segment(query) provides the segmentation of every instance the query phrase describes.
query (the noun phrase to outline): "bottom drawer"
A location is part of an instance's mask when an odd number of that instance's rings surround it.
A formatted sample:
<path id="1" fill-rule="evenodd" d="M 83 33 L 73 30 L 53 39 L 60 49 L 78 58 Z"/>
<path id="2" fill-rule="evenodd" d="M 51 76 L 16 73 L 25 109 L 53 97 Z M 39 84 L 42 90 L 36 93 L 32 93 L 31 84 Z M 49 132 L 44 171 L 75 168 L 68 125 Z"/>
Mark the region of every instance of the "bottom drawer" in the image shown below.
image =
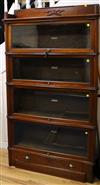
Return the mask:
<path id="1" fill-rule="evenodd" d="M 14 150 L 13 153 L 13 160 L 16 162 L 22 162 L 30 164 L 30 163 L 32 164 L 36 164 L 45 166 L 49 166 L 63 169 L 68 169 L 72 171 L 72 170 L 75 171 L 81 171 L 82 173 L 83 169 L 83 163 L 75 160 L 65 158 L 53 155 L 51 153 L 47 152 L 42 153 L 34 152 L 29 152 L 21 150 Z"/>
<path id="2" fill-rule="evenodd" d="M 11 166 L 15 166 L 21 168 L 39 172 L 53 175 L 71 179 L 80 181 L 84 182 L 89 181 L 87 182 L 91 182 L 93 181 L 92 166 L 93 165 L 81 161 L 68 158 L 58 157 L 60 156 L 51 155 L 50 153 L 42 152 L 32 152 L 20 149 L 11 149 L 9 153 L 10 153 L 9 157 Z"/>

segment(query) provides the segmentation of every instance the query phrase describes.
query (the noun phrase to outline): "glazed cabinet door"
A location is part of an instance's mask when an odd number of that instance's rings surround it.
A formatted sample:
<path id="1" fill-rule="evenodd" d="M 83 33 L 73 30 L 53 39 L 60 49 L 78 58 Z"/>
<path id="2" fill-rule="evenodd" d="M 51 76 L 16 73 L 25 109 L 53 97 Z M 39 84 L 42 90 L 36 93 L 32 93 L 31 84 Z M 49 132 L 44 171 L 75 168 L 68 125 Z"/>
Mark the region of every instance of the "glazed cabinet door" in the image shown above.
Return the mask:
<path id="1" fill-rule="evenodd" d="M 41 53 L 45 55 L 47 54 L 54 53 L 59 53 L 72 52 L 70 53 L 76 52 L 80 52 L 84 53 L 93 52 L 95 51 L 95 45 L 96 41 L 95 34 L 94 30 L 96 25 L 95 21 L 90 20 L 88 21 L 83 20 L 81 21 L 73 22 L 63 21 L 59 22 L 53 21 L 53 23 L 51 22 L 39 23 L 27 23 L 13 24 L 8 27 L 9 37 L 11 39 L 8 44 L 8 51 L 17 52 L 28 52 Z"/>
<path id="2" fill-rule="evenodd" d="M 79 89 L 83 87 L 86 88 L 92 86 L 90 87 L 96 86 L 97 82 L 96 77 L 97 65 L 97 61 L 96 57 L 84 56 L 65 56 L 61 55 L 55 56 L 47 56 L 49 57 L 42 56 L 14 55 L 13 57 L 9 56 L 7 56 L 7 67 L 8 73 L 9 75 L 7 76 L 8 82 L 12 82 L 21 84 L 22 83 L 28 84 L 36 86 L 38 85 L 43 86 L 55 87 L 64 88 L 71 87 L 73 86 L 79 88 Z M 94 70 L 95 68 L 95 72 L 94 74 Z"/>
<path id="3" fill-rule="evenodd" d="M 88 159 L 91 158 L 92 153 L 91 155 L 90 151 L 93 152 L 91 149 L 94 147 L 91 142 L 91 136 L 95 135 L 95 130 L 84 128 L 77 127 L 71 126 L 59 126 L 47 124 L 43 124 L 36 122 L 16 121 L 9 120 L 12 122 L 10 132 L 12 131 L 14 138 L 11 145 L 13 146 L 11 147 L 23 148 L 43 151 L 52 153 L 52 152 L 64 155 L 72 156 L 76 156 L 76 158 L 79 158 L 80 157 L 84 159 Z"/>
<path id="4" fill-rule="evenodd" d="M 8 92 L 8 97 L 10 93 L 12 96 L 11 100 L 8 103 L 8 110 L 9 114 L 13 114 L 14 113 L 26 116 L 29 115 L 34 116 L 38 118 L 38 116 L 40 117 L 56 119 L 64 119 L 66 123 L 69 119 L 74 121 L 76 120 L 80 122 L 81 121 L 85 123 L 89 123 L 91 122 L 93 124 L 95 120 L 96 109 L 96 103 L 93 102 L 96 100 L 96 94 L 88 91 L 84 92 L 76 91 L 75 90 L 71 92 L 67 90 L 67 91 L 58 90 L 52 89 L 54 90 L 47 89 L 43 90 L 26 88 L 17 88 L 9 87 Z"/>

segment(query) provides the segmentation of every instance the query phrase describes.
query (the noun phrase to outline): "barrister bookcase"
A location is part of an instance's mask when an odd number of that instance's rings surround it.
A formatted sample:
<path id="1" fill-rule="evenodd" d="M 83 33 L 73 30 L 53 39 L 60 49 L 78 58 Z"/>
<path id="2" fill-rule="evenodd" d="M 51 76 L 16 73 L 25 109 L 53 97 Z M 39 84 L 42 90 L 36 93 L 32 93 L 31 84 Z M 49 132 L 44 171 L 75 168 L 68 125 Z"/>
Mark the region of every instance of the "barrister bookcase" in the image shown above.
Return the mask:
<path id="1" fill-rule="evenodd" d="M 15 11 L 14 15 L 6 14 L 5 21 L 6 55 L 7 79 L 7 91 L 8 121 L 8 139 L 9 161 L 9 165 L 25 169 L 39 172 L 85 182 L 93 182 L 93 168 L 96 156 L 96 143 L 97 121 L 97 81 L 98 49 L 98 29 L 99 5 L 88 5 L 86 6 L 78 6 L 53 8 L 27 9 Z"/>

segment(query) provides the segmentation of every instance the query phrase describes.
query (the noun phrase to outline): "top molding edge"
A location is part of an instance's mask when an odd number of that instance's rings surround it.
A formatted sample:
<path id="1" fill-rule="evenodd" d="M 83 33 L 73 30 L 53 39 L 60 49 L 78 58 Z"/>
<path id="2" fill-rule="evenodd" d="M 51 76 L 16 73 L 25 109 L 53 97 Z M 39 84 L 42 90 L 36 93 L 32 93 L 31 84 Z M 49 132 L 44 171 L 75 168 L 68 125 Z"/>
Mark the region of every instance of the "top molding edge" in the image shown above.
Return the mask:
<path id="1" fill-rule="evenodd" d="M 59 7 L 47 8 L 35 8 L 19 10 L 16 10 L 14 15 L 10 15 L 6 13 L 5 15 L 5 19 L 4 19 L 5 21 L 9 19 L 28 19 L 35 18 L 33 19 L 38 18 L 44 18 L 61 17 L 83 17 L 90 16 L 88 17 L 95 16 L 93 17 L 97 16 L 99 17 L 100 8 L 99 4 L 93 4 L 95 5 L 90 5 L 84 6 L 86 5 L 76 6 Z"/>

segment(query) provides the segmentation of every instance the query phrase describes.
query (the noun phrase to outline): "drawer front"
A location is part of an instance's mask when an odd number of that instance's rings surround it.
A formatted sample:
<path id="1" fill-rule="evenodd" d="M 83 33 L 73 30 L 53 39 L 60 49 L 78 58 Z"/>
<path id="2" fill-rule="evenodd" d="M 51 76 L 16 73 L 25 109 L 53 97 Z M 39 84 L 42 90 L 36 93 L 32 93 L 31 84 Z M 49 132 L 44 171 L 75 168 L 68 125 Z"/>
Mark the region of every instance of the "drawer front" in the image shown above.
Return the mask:
<path id="1" fill-rule="evenodd" d="M 49 154 L 51 153 L 38 153 L 32 152 L 20 151 L 16 151 L 16 149 L 13 153 L 13 160 L 16 162 L 21 162 L 31 164 L 35 164 L 36 166 L 36 164 L 41 166 L 41 165 L 45 166 L 49 166 L 58 168 L 67 169 L 73 171 L 78 171 L 82 172 L 83 170 L 83 164 L 80 162 L 75 160 L 62 158 L 63 157 L 59 157 Z"/>
<path id="2" fill-rule="evenodd" d="M 65 158 L 57 156 L 55 156 L 47 153 L 39 152 L 34 151 L 34 152 L 21 149 L 16 149 L 14 148 L 9 151 L 11 155 L 10 162 L 11 167 L 12 165 L 17 167 L 25 169 L 39 172 L 57 176 L 67 178 L 84 182 L 88 181 L 89 183 L 93 182 L 93 163 L 86 161 L 81 161 L 73 159 Z M 51 155 L 51 157 L 49 156 Z"/>
<path id="3" fill-rule="evenodd" d="M 27 152 L 21 151 L 21 152 L 14 150 L 12 153 L 12 165 L 16 166 L 16 167 L 25 169 L 42 173 L 48 174 L 65 178 L 70 178 L 68 179 L 76 180 L 84 182 L 88 181 L 86 172 L 81 172 L 82 165 L 81 163 L 77 164 L 75 164 L 79 162 L 73 162 L 74 168 L 70 167 L 65 167 L 65 166 L 66 161 L 68 165 L 69 163 L 71 167 L 72 163 L 70 164 L 70 161 L 71 160 L 57 158 L 57 155 L 56 158 L 56 163 L 50 160 L 51 161 L 47 162 L 47 158 L 43 156 L 45 155 L 43 154 L 36 154 L 32 152 L 33 153 Z"/>

